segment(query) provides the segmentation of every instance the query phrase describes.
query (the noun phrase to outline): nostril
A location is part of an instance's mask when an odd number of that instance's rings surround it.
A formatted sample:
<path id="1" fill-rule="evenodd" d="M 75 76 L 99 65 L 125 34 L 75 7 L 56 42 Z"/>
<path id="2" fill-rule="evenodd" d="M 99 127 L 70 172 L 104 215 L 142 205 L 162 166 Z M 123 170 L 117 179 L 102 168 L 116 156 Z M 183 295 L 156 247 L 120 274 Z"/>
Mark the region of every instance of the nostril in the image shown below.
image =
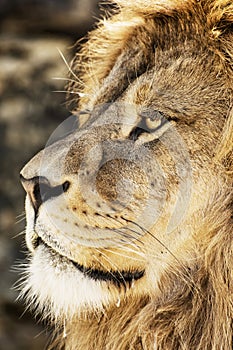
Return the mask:
<path id="1" fill-rule="evenodd" d="M 43 186 L 49 187 L 48 186 L 48 180 L 44 177 L 36 176 L 30 179 L 28 179 L 24 178 L 20 173 L 20 179 L 22 183 L 23 187 L 27 193 L 35 210 L 36 214 L 43 201 L 42 194 L 43 193 L 45 192 Z"/>
<path id="2" fill-rule="evenodd" d="M 40 182 L 39 183 L 35 185 L 34 193 L 35 197 L 38 196 L 38 198 L 41 197 L 41 202 L 45 202 L 47 199 L 51 197 L 50 194 L 51 189 L 52 187 L 46 183 Z"/>
<path id="3" fill-rule="evenodd" d="M 66 192 L 70 186 L 70 182 L 69 181 L 65 181 L 62 186 L 64 192 Z"/>
<path id="4" fill-rule="evenodd" d="M 66 181 L 61 185 L 55 186 L 51 186 L 46 183 L 39 183 L 39 189 L 42 200 L 42 202 L 44 202 L 49 199 L 51 198 L 60 196 L 62 194 L 67 191 L 70 185 L 70 182 Z"/>
<path id="5" fill-rule="evenodd" d="M 20 177 L 22 184 L 24 188 L 28 194 L 31 200 L 31 202 L 36 212 L 37 212 L 42 203 L 52 198 L 60 196 L 60 195 L 68 190 L 70 186 L 70 182 L 69 181 L 65 181 L 62 185 L 55 186 L 51 186 L 49 183 L 47 178 L 43 177 L 36 177 L 29 179 L 25 179 L 21 174 Z"/>
<path id="6" fill-rule="evenodd" d="M 42 203 L 42 199 L 41 195 L 40 186 L 39 182 L 35 184 L 32 195 L 32 201 L 34 204 L 35 209 L 38 210 L 38 209 Z"/>
<path id="7" fill-rule="evenodd" d="M 29 179 L 24 178 L 21 174 L 20 177 L 20 179 L 24 188 L 27 193 L 36 212 L 37 212 L 42 202 L 41 194 L 40 189 L 41 181 L 47 181 L 47 179 L 41 177 L 41 178 L 37 176 L 33 178 Z"/>

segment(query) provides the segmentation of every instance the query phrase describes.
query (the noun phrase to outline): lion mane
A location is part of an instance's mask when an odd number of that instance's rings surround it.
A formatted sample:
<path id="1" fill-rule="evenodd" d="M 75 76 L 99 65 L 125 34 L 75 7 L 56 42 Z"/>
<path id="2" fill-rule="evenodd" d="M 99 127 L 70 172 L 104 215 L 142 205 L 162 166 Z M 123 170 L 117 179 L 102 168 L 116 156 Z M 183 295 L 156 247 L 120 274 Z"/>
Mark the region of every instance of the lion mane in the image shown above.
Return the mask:
<path id="1" fill-rule="evenodd" d="M 159 278 L 158 286 L 153 292 L 135 295 L 131 298 L 126 296 L 121 302 L 109 306 L 102 312 L 84 315 L 72 322 L 66 321 L 66 334 L 58 334 L 51 347 L 73 350 L 197 350 L 232 350 L 233 282 L 232 223 L 232 184 L 233 96 L 233 3 L 228 0 L 117 0 L 112 6 L 110 13 L 106 14 L 95 30 L 88 34 L 88 39 L 78 51 L 72 63 L 72 73 L 68 89 L 68 99 L 74 110 L 81 110 L 88 105 L 89 96 L 95 96 L 94 104 L 99 105 L 116 101 L 134 80 L 153 66 L 155 51 L 159 48 L 160 52 L 166 52 L 167 61 L 162 63 L 166 69 L 169 65 L 169 60 L 175 56 L 178 61 L 183 49 L 183 43 L 192 42 L 196 50 L 196 66 L 192 68 L 198 72 L 203 53 L 209 52 L 219 66 L 219 71 L 224 72 L 225 85 L 231 100 L 221 133 L 209 164 L 213 174 L 215 168 L 222 180 L 221 184 L 212 182 L 214 188 L 208 194 L 202 193 L 204 204 L 201 209 L 197 208 L 193 223 L 189 231 L 192 235 L 192 246 L 187 245 L 180 251 L 176 251 L 176 264 L 168 265 Z M 191 106 L 195 91 L 190 90 L 190 96 L 186 97 Z M 180 264 L 183 255 L 192 257 Z M 219 79 L 216 74 L 215 83 Z"/>
<path id="2" fill-rule="evenodd" d="M 81 320 L 71 327 L 70 349 L 93 349 L 124 350 L 128 349 L 161 350 L 181 349 L 183 350 L 232 349 L 233 309 L 233 282 L 232 221 L 232 196 L 230 179 L 232 172 L 233 113 L 230 109 L 213 161 L 222 163 L 226 181 L 226 188 L 209 200 L 209 204 L 205 212 L 201 214 L 202 220 L 195 235 L 197 244 L 198 257 L 194 267 L 190 270 L 189 283 L 183 279 L 184 272 L 180 267 L 167 271 L 161 278 L 158 293 L 151 298 L 128 300 L 119 307 L 114 307 L 101 317 L 90 320 Z M 232 89 L 233 77 L 233 4 L 227 0 L 181 0 L 136 0 L 132 1 L 118 0 L 114 15 L 107 19 L 103 19 L 97 29 L 89 35 L 87 42 L 73 60 L 72 70 L 81 78 L 81 84 L 76 82 L 69 85 L 69 91 L 84 93 L 80 103 L 86 104 L 85 97 L 99 91 L 97 99 L 98 103 L 114 100 L 129 84 L 130 76 L 144 70 L 151 59 L 147 49 L 154 41 L 160 47 L 180 45 L 189 35 L 199 37 L 197 49 L 201 51 L 204 46 L 208 47 L 218 55 L 226 73 L 226 79 L 229 79 L 229 88 Z M 119 71 L 112 71 L 116 61 L 125 68 L 119 77 Z M 133 67 L 130 59 L 136 56 Z"/>

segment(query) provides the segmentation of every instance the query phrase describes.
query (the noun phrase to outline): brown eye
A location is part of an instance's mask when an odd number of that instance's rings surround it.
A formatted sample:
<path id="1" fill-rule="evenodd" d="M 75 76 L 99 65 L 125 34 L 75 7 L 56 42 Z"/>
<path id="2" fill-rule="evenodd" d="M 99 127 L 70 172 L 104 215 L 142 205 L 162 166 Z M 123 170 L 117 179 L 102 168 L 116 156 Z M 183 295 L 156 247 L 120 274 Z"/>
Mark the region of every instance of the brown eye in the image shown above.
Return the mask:
<path id="1" fill-rule="evenodd" d="M 162 126 L 167 120 L 164 114 L 164 113 L 161 112 L 156 110 L 155 111 L 151 110 L 150 111 L 146 111 L 141 114 L 141 116 L 143 119 L 145 124 L 148 131 L 149 132 L 153 132 Z"/>
<path id="2" fill-rule="evenodd" d="M 129 139 L 133 140 L 134 141 L 138 140 L 142 134 L 147 135 L 151 135 L 152 139 L 154 134 L 156 134 L 157 130 L 160 136 L 160 129 L 161 131 L 165 128 L 162 127 L 166 124 L 169 124 L 169 118 L 166 118 L 164 113 L 161 112 L 156 110 L 151 110 L 149 111 L 143 111 L 140 115 L 141 119 L 139 124 L 133 129 L 132 130 L 129 135 Z"/>
<path id="3" fill-rule="evenodd" d="M 149 128 L 150 132 L 152 132 L 159 128 L 160 127 L 162 126 L 165 121 L 166 120 L 160 119 L 161 120 L 157 119 L 153 120 L 149 118 L 147 118 L 145 119 L 145 123 L 147 127 L 148 130 Z"/>

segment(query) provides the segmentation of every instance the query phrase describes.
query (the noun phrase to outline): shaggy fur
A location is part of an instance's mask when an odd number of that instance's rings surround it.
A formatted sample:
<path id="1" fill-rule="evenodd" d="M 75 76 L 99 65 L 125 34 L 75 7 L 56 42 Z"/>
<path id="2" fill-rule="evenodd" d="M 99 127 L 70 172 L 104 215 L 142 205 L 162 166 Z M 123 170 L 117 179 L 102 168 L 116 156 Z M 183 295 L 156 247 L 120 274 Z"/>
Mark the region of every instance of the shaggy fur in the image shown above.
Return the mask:
<path id="1" fill-rule="evenodd" d="M 231 183 L 227 178 L 232 176 L 233 112 L 230 111 L 213 161 L 224 163 L 227 187 L 210 200 L 208 209 L 202 215 L 204 219 L 194 236 L 198 242 L 197 251 L 198 258 L 195 269 L 189 273 L 190 283 L 183 283 L 183 271 L 175 270 L 167 272 L 160 281 L 160 292 L 152 298 L 132 301 L 127 300 L 117 309 L 111 309 L 102 318 L 89 321 L 79 321 L 71 329 L 71 339 L 68 343 L 68 349 L 104 349 L 109 350 L 128 349 L 169 350 L 173 349 L 192 350 L 215 350 L 219 349 L 230 350 L 232 346 L 233 289 L 232 210 Z M 184 1 L 169 0 L 153 1 L 135 0 L 131 2 L 121 0 L 117 1 L 120 10 L 112 18 L 102 21 L 98 29 L 91 34 L 87 43 L 77 55 L 73 63 L 73 70 L 82 74 L 82 84 L 72 84 L 68 87 L 73 91 L 82 91 L 86 96 L 95 95 L 98 102 L 108 102 L 116 98 L 114 94 L 119 94 L 126 88 L 131 69 L 136 73 L 141 69 L 140 64 L 145 67 L 150 64 L 151 57 L 148 53 L 148 46 L 156 45 L 169 50 L 169 46 L 178 46 L 184 41 L 195 37 L 198 53 L 207 48 L 219 56 L 222 67 L 223 65 L 230 90 L 233 85 L 233 7 L 232 2 L 224 0 Z M 122 60 L 125 67 L 119 79 L 112 78 L 111 84 L 106 83 L 105 76 L 113 74 L 112 69 L 119 55 L 128 57 Z M 130 58 L 135 55 L 135 49 L 139 57 L 135 67 L 131 67 Z M 84 96 L 80 103 L 87 103 Z"/>
<path id="2" fill-rule="evenodd" d="M 117 0 L 113 12 L 101 21 L 96 30 L 89 34 L 88 40 L 77 53 L 72 64 L 71 82 L 68 88 L 69 100 L 75 110 L 91 110 L 99 104 L 115 102 L 137 82 L 137 78 L 155 69 L 155 73 L 151 80 L 142 81 L 136 96 L 137 104 L 156 107 L 163 106 L 163 111 L 176 121 L 178 130 L 183 136 L 188 146 L 194 170 L 194 181 L 197 185 L 201 175 L 195 169 L 201 169 L 205 178 L 203 188 L 196 185 L 197 197 L 192 198 L 191 211 L 192 215 L 187 224 L 188 239 L 180 246 L 173 246 L 173 242 L 164 242 L 174 252 L 166 262 L 162 262 L 163 270 L 160 274 L 155 271 L 156 257 L 148 258 L 149 284 L 144 292 L 142 283 L 133 295 L 126 288 L 119 302 L 108 303 L 100 310 L 81 313 L 76 317 L 62 316 L 58 323 L 64 324 L 51 348 L 63 348 L 67 350 L 232 350 L 233 288 L 232 218 L 232 198 L 233 88 L 233 3 L 227 0 Z M 160 82 L 161 90 L 155 97 L 152 87 L 157 78 Z M 107 199 L 109 195 L 104 184 L 101 192 Z M 196 207 L 196 200 L 199 196 L 201 205 Z M 153 245 L 147 236 L 146 246 Z M 79 161 L 72 152 L 75 165 Z M 164 95 L 170 106 L 164 105 Z M 186 137 L 186 133 L 191 127 L 192 132 Z M 47 305 L 39 307 L 46 310 Z M 203 112 L 205 117 L 199 119 Z M 176 185 L 172 178 L 170 183 Z M 165 71 L 166 79 L 162 79 Z M 34 292 L 32 299 L 36 299 Z M 82 151 L 80 146 L 79 157 Z M 69 171 L 73 169 L 70 164 Z"/>

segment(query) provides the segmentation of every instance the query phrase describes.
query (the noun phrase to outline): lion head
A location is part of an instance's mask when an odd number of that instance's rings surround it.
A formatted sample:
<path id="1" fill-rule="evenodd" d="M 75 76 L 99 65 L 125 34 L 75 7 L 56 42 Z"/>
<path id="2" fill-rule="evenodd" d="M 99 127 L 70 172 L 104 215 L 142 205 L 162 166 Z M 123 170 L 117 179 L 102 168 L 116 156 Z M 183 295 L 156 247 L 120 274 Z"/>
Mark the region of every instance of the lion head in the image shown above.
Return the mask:
<path id="1" fill-rule="evenodd" d="M 70 349 L 231 349 L 232 285 L 231 191 L 233 117 L 232 106 L 233 5 L 227 0 L 185 1 L 169 0 L 165 1 L 119 0 L 111 16 L 101 21 L 73 60 L 68 94 L 76 98 L 70 100 L 74 107 L 73 116 L 64 122 L 49 141 L 47 147 L 34 157 L 22 170 L 21 179 L 26 192 L 26 241 L 30 252 L 23 292 L 29 303 L 64 332 L 57 341 Z"/>

